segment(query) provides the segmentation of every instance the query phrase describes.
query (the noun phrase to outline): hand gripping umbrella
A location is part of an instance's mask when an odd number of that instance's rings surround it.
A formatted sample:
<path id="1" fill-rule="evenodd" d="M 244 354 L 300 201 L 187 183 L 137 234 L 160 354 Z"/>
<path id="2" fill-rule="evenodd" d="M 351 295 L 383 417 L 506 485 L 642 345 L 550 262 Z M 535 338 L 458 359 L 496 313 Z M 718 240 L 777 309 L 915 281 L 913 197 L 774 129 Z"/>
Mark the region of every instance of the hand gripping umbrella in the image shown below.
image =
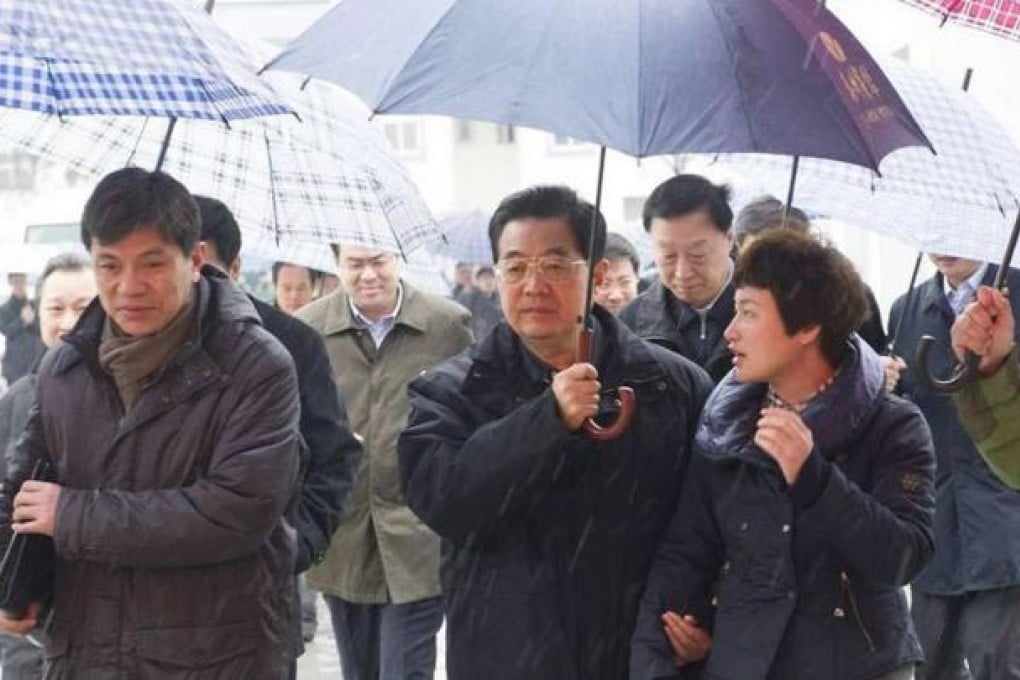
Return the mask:
<path id="1" fill-rule="evenodd" d="M 435 114 L 533 127 L 611 147 L 634 156 L 698 152 L 759 152 L 837 159 L 875 169 L 883 156 L 899 147 L 929 143 L 881 71 L 850 32 L 816 0 L 630 0 L 516 0 L 344 0 L 288 46 L 269 66 L 333 81 L 357 93 L 376 112 Z M 601 155 L 596 204 L 600 199 L 605 154 Z M 589 262 L 588 300 L 591 296 L 593 262 Z M 587 358 L 583 332 L 578 359 Z M 589 331 L 586 307 L 581 314 L 582 326 Z"/>

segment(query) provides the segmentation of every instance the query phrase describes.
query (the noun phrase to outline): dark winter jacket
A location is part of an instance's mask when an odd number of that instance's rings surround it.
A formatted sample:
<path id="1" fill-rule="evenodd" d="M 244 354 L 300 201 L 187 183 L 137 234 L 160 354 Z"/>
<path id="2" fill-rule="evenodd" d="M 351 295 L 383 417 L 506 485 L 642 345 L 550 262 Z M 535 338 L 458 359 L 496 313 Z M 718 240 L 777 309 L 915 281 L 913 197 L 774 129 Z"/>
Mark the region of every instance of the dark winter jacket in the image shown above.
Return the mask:
<path id="1" fill-rule="evenodd" d="M 5 335 L 5 340 L 2 360 L 0 360 L 0 371 L 10 387 L 22 377 L 29 374 L 36 363 L 45 351 L 45 347 L 41 340 L 37 318 L 30 324 L 25 324 L 20 316 L 24 306 L 31 304 L 28 300 L 11 296 L 0 307 L 0 334 Z"/>
<path id="2" fill-rule="evenodd" d="M 728 284 L 702 321 L 698 313 L 688 305 L 682 302 L 659 281 L 655 281 L 647 290 L 632 301 L 619 315 L 619 319 L 641 338 L 662 346 L 687 358 L 704 368 L 716 384 L 732 369 L 732 356 L 722 335 L 734 316 L 734 287 Z"/>
<path id="3" fill-rule="evenodd" d="M 444 539 L 442 572 L 448 631 L 447 669 L 451 680 L 610 680 L 626 678 L 629 639 L 652 551 L 675 506 L 698 414 L 711 385 L 703 371 L 686 360 L 636 337 L 606 311 L 596 307 L 597 330 L 594 360 L 603 389 L 632 385 L 637 395 L 636 415 L 630 428 L 618 441 L 598 443 L 563 429 L 550 385 L 551 372 L 536 360 L 504 322 L 475 348 L 429 371 L 410 385 L 412 414 L 398 447 L 403 485 L 410 507 Z"/>
<path id="4" fill-rule="evenodd" d="M 296 570 L 301 573 L 323 558 L 345 509 L 361 459 L 361 447 L 352 434 L 343 401 L 333 377 L 322 336 L 306 323 L 256 298 L 249 296 L 267 331 L 281 342 L 295 362 L 300 400 L 300 430 L 308 450 L 307 464 L 297 499 L 295 524 L 298 534 L 298 555 Z"/>
<path id="5" fill-rule="evenodd" d="M 297 487 L 299 470 L 298 395 L 293 363 L 283 347 L 259 325 L 255 310 L 244 294 L 227 279 L 207 271 L 195 287 L 196 333 L 154 377 L 126 414 L 113 380 L 100 366 L 96 355 L 106 314 L 94 300 L 66 341 L 47 354 L 39 368 L 37 397 L 24 436 L 19 440 L 7 481 L 15 488 L 28 474 L 33 460 L 46 456 L 53 461 L 61 491 L 55 522 L 56 572 L 52 622 L 46 653 L 48 679 L 128 680 L 189 677 L 198 680 L 273 679 L 285 677 L 290 658 L 288 642 L 294 588 L 295 536 L 282 516 Z M 0 528 L 9 537 L 9 518 L 3 516 Z"/>
<path id="6" fill-rule="evenodd" d="M 931 428 L 937 461 L 935 535 L 935 557 L 912 586 L 924 593 L 944 595 L 1017 586 L 1020 582 L 1020 494 L 1003 483 L 986 463 L 960 421 L 951 396 L 931 393 L 920 386 L 911 367 L 903 373 L 899 388 L 903 395 L 917 404 Z M 943 277 L 937 274 L 917 288 L 913 296 L 910 310 L 904 315 L 905 295 L 893 304 L 889 326 L 894 329 L 902 315 L 904 319 L 893 351 L 911 364 L 921 335 L 932 335 L 937 342 L 929 356 L 929 367 L 935 376 L 948 376 L 956 363 L 948 334 L 955 317 L 945 297 Z M 1007 278 L 1010 302 L 1015 313 L 1020 310 L 1020 271 L 1011 270 Z M 983 283 L 990 286 L 994 280 L 997 267 L 989 265 Z M 1018 325 L 1016 339 L 1020 343 L 1020 329 Z"/>
<path id="7" fill-rule="evenodd" d="M 712 632 L 713 643 L 707 662 L 685 669 L 685 676 L 727 680 L 867 680 L 923 658 L 912 626 L 902 589 L 931 558 L 934 460 L 929 432 L 916 406 L 883 391 L 883 374 L 879 357 L 855 336 L 853 349 L 832 386 L 811 402 L 802 414 L 816 445 L 793 487 L 788 487 L 777 464 L 752 441 L 767 387 L 761 383 L 738 384 L 731 373 L 716 389 L 705 406 L 691 469 L 679 508 L 660 545 L 648 580 L 634 637 L 631 677 L 636 680 L 680 677 L 659 619 L 666 610 L 692 615 Z"/>
<path id="8" fill-rule="evenodd" d="M 27 424 L 30 410 L 34 400 L 37 379 L 34 373 L 30 373 L 14 383 L 0 398 L 0 452 L 3 456 L 0 474 L 5 474 L 9 461 L 14 455 L 14 446 Z"/>

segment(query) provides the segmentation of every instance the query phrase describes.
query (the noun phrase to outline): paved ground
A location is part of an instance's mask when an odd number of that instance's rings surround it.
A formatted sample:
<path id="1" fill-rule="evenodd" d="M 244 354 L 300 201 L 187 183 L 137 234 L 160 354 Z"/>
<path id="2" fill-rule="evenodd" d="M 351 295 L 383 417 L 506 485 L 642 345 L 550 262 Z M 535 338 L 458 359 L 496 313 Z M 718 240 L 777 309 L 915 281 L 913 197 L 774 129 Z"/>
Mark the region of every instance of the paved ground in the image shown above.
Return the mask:
<path id="1" fill-rule="evenodd" d="M 318 609 L 318 626 L 315 640 L 307 646 L 305 654 L 298 660 L 298 680 L 338 680 L 342 678 L 331 625 L 329 613 L 321 597 L 317 597 Z M 439 647 L 435 680 L 446 680 L 445 665 L 445 629 L 441 629 L 438 638 Z"/>

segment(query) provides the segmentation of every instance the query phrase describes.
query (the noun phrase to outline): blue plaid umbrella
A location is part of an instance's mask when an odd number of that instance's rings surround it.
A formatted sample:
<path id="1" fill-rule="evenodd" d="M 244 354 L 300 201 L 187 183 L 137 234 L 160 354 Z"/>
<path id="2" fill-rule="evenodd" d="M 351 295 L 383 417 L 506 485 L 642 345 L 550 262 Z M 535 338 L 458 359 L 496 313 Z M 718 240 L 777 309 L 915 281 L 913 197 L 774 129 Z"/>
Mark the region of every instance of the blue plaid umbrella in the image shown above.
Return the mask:
<path id="1" fill-rule="evenodd" d="M 0 5 L 0 106 L 58 115 L 110 114 L 207 119 L 226 121 L 291 112 L 290 108 L 255 74 L 255 65 L 245 63 L 240 55 L 245 53 L 200 8 L 183 0 L 4 0 Z"/>
<path id="2" fill-rule="evenodd" d="M 384 137 L 368 123 L 366 111 L 353 96 L 327 83 L 314 82 L 300 90 L 301 79 L 287 74 L 269 74 L 277 90 L 286 93 L 300 117 L 279 116 L 238 121 L 229 127 L 209 120 L 180 120 L 166 146 L 164 121 L 137 116 L 79 116 L 63 120 L 18 109 L 0 109 L 0 140 L 96 179 L 127 165 L 154 167 L 162 155 L 162 168 L 195 192 L 220 199 L 231 208 L 245 232 L 245 246 L 295 261 L 275 249 L 302 243 L 356 242 L 369 247 L 409 253 L 421 245 L 440 238 L 438 227 L 409 175 L 396 159 Z"/>

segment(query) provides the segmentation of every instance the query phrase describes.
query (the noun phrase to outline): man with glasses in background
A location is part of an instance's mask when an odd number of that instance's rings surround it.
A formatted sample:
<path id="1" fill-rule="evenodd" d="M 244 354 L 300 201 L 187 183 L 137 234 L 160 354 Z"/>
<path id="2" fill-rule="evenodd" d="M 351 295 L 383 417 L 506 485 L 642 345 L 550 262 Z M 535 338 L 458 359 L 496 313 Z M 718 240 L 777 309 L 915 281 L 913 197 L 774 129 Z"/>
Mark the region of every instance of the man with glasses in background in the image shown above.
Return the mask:
<path id="1" fill-rule="evenodd" d="M 636 250 L 629 240 L 620 234 L 609 233 L 606 240 L 605 257 L 608 263 L 606 274 L 600 286 L 595 289 L 594 301 L 603 306 L 614 315 L 618 315 L 638 295 L 640 260 Z"/>
<path id="2" fill-rule="evenodd" d="M 342 285 L 338 290 L 303 307 L 296 316 L 322 333 L 334 376 L 344 395 L 352 429 L 362 440 L 363 456 L 351 503 L 322 562 L 306 573 L 307 585 L 323 593 L 331 614 L 344 679 L 349 680 L 432 678 L 435 666 L 435 636 L 443 620 L 439 579 L 439 540 L 406 506 L 397 475 L 396 442 L 408 419 L 407 384 L 420 373 L 467 348 L 472 342 L 469 313 L 451 300 L 418 291 L 400 279 L 400 262 L 395 254 L 350 243 L 333 244 Z"/>
<path id="3" fill-rule="evenodd" d="M 443 587 L 447 620 L 447 670 L 450 678 L 519 678 L 561 680 L 626 679 L 630 637 L 653 549 L 676 503 L 697 416 L 711 386 L 708 376 L 690 361 L 638 338 L 599 305 L 591 308 L 594 330 L 591 361 L 578 361 L 575 352 L 589 269 L 583 255 L 594 240 L 594 285 L 602 284 L 609 264 L 602 257 L 607 232 L 601 215 L 592 228 L 593 207 L 566 187 L 540 186 L 504 198 L 490 222 L 489 235 L 497 272 L 499 296 L 505 319 L 473 349 L 424 374 L 411 384 L 411 419 L 399 442 L 400 471 L 409 506 L 443 538 Z M 630 427 L 617 440 L 597 442 L 581 430 L 586 419 L 613 412 L 615 388 L 626 385 L 636 392 L 636 406 Z"/>

